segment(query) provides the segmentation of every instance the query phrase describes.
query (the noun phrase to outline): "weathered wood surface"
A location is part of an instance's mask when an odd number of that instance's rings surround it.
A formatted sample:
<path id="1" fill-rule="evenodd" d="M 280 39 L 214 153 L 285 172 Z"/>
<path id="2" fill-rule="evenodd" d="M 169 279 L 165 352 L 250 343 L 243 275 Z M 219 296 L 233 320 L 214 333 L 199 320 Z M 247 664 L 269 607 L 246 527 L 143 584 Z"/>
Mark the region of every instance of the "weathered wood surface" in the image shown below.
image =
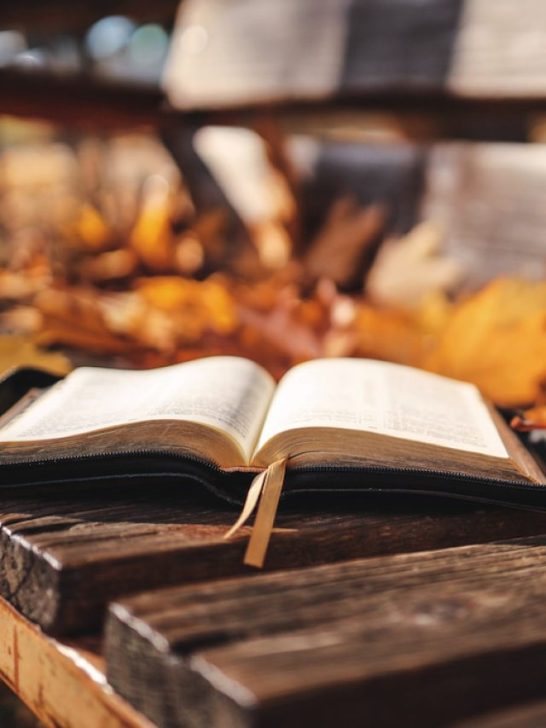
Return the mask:
<path id="1" fill-rule="evenodd" d="M 106 633 L 107 676 L 117 690 L 161 726 L 202 727 L 216 725 L 255 727 L 316 725 L 325 726 L 353 725 L 383 728 L 394 726 L 446 726 L 477 714 L 546 696 L 546 678 L 543 667 L 546 656 L 546 537 L 509 542 L 382 557 L 218 583 L 139 595 L 112 607 Z"/>
<path id="2" fill-rule="evenodd" d="M 65 634 L 98 627 L 108 600 L 147 589 L 256 572 L 242 564 L 248 528 L 231 541 L 222 539 L 237 513 L 194 491 L 157 485 L 153 488 L 107 490 L 101 493 L 77 490 L 3 494 L 0 519 L 0 540 L 3 556 L 0 562 L 0 593 L 30 618 L 52 633 Z M 341 504 L 317 497 L 281 509 L 266 562 L 266 569 L 292 568 L 358 557 L 435 548 L 546 533 L 546 513 L 478 506 L 440 499 L 398 498 L 344 499 Z"/>
<path id="3" fill-rule="evenodd" d="M 0 113 L 49 121 L 67 127 L 95 130 L 100 129 L 165 128 L 186 125 L 190 128 L 208 124 L 244 126 L 254 127 L 265 116 L 278 120 L 286 131 L 299 132 L 337 130 L 344 127 L 369 127 L 376 134 L 378 128 L 386 129 L 399 137 L 424 141 L 452 138 L 470 140 L 527 141 L 539 114 L 546 114 L 546 96 L 487 99 L 480 97 L 457 97 L 444 92 L 428 92 L 396 93 L 379 89 L 360 96 L 321 100 L 298 99 L 264 105 L 253 101 L 243 104 L 214 109 L 208 107 L 182 110 L 173 108 L 160 90 L 152 87 L 110 82 L 86 75 L 0 69 Z"/>
<path id="4" fill-rule="evenodd" d="M 82 33 L 93 23 L 109 15 L 125 15 L 142 22 L 172 21 L 181 0 L 156 0 L 152 4 L 146 0 L 94 0 L 90 2 L 74 4 L 71 0 L 55 0 L 46 4 L 38 0 L 23 0 L 16 3 L 4 2 L 0 4 L 0 25 L 4 28 L 21 27 L 28 31 L 68 33 L 69 31 Z"/>
<path id="5" fill-rule="evenodd" d="M 31 72 L 0 67 L 0 113 L 47 120 L 65 126 L 73 126 L 85 129 L 111 129 L 149 127 L 168 123 L 169 116 L 164 109 L 164 96 L 158 89 L 114 82 L 107 83 L 81 74 L 56 74 L 49 72 Z"/>
<path id="6" fill-rule="evenodd" d="M 48 728 L 138 728 L 153 728 L 149 721 L 111 691 L 105 679 L 102 659 L 98 653 L 98 640 L 86 640 L 79 643 L 61 643 L 45 636 L 40 630 L 25 619 L 4 601 L 0 598 L 0 678 L 17 694 Z"/>
<path id="7" fill-rule="evenodd" d="M 484 715 L 469 719 L 452 726 L 452 728 L 543 728 L 546 724 L 546 701 L 539 701 L 531 703 L 517 706 L 498 712 L 488 713 Z"/>

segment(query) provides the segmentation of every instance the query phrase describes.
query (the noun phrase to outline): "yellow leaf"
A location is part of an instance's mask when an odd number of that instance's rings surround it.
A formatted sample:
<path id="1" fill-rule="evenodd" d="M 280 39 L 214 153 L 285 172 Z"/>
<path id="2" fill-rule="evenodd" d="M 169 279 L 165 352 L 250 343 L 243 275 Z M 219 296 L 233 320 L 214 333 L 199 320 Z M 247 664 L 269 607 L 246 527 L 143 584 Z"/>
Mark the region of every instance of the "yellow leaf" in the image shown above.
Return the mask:
<path id="1" fill-rule="evenodd" d="M 70 362 L 62 353 L 49 352 L 36 346 L 32 340 L 26 337 L 11 335 L 1 335 L 0 340 L 0 374 L 16 367 L 26 366 L 44 369 L 54 374 L 63 375 L 69 372 L 71 368 Z"/>

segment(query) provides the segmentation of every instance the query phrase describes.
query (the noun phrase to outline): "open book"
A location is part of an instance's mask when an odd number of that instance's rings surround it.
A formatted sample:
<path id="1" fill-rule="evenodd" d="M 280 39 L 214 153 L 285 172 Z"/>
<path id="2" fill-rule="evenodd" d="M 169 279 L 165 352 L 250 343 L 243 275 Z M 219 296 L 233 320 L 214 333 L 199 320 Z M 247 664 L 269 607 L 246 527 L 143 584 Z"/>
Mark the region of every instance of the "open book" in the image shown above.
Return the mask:
<path id="1" fill-rule="evenodd" d="M 236 357 L 213 357 L 154 370 L 136 371 L 81 367 L 56 384 L 0 428 L 0 464 L 79 458 L 83 456 L 150 453 L 188 457 L 222 469 L 263 468 L 279 458 L 289 458 L 291 467 L 334 465 L 461 474 L 492 480 L 538 483 L 546 481 L 543 472 L 498 415 L 483 401 L 475 386 L 404 366 L 372 360 L 352 359 L 323 359 L 302 364 L 289 371 L 277 386 L 266 370 L 249 360 Z"/>
<path id="2" fill-rule="evenodd" d="M 236 357 L 213 357 L 154 370 L 130 371 L 95 368 L 78 368 L 32 401 L 7 413 L 0 431 L 0 470 L 3 484 L 122 480 L 139 477 L 191 477 L 232 500 L 243 499 L 253 475 L 280 461 L 287 463 L 285 492 L 322 490 L 351 491 L 363 489 L 414 490 L 505 502 L 546 502 L 545 475 L 530 453 L 473 386 L 400 365 L 363 359 L 324 359 L 301 364 L 289 371 L 277 386 L 266 370 L 251 361 Z"/>

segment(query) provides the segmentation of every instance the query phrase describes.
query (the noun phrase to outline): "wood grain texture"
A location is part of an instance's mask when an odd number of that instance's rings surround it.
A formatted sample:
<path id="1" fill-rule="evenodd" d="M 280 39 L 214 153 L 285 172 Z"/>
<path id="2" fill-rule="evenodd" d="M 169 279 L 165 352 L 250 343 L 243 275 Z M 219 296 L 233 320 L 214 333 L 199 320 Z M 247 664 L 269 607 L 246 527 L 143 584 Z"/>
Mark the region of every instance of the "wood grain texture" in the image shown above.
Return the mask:
<path id="1" fill-rule="evenodd" d="M 105 83 L 82 74 L 57 74 L 50 72 L 31 72 L 5 68 L 0 68 L 0 113 L 47 120 L 65 126 L 73 126 L 89 129 L 105 128 L 110 129 L 147 127 L 168 122 L 168 117 L 163 108 L 164 96 L 158 89 L 118 83 Z"/>
<path id="2" fill-rule="evenodd" d="M 507 707 L 519 701 L 533 700 L 546 694 L 546 680 L 542 667 L 546 654 L 546 619 L 543 606 L 546 593 L 546 538 L 541 538 L 375 558 L 202 586 L 144 594 L 112 607 L 106 635 L 106 652 L 109 678 L 115 687 L 161 726 L 299 726 L 303 725 L 424 726 L 446 726 L 480 712 Z"/>
<path id="3" fill-rule="evenodd" d="M 28 72 L 0 68 L 0 113 L 45 120 L 67 127 L 89 130 L 101 129 L 168 128 L 186 125 L 190 128 L 208 124 L 231 125 L 255 127 L 265 115 L 281 122 L 284 129 L 299 132 L 335 130 L 343 126 L 367 125 L 377 129 L 379 117 L 380 125 L 403 137 L 422 141 L 451 138 L 475 140 L 526 141 L 538 114 L 546 114 L 546 96 L 492 99 L 455 97 L 443 91 L 399 93 L 377 89 L 361 95 L 323 99 L 296 98 L 264 104 L 251 99 L 244 104 L 226 103 L 220 108 L 213 109 L 208 106 L 184 110 L 173 108 L 159 89 L 103 81 L 83 74 L 58 74 L 47 72 Z"/>
<path id="4" fill-rule="evenodd" d="M 452 728 L 543 728 L 546 724 L 546 701 L 535 702 L 516 706 L 505 710 L 488 713 L 465 720 L 452 726 Z"/>
<path id="5" fill-rule="evenodd" d="M 0 4 L 0 25 L 5 28 L 18 27 L 30 31 L 67 33 L 71 31 L 81 33 L 87 30 L 92 23 L 109 15 L 125 15 L 142 22 L 173 21 L 180 0 L 157 0 L 153 3 L 142 0 L 92 0 L 92 2 L 75 4 L 68 0 L 54 0 L 46 5 L 38 0 L 24 0 L 15 4 L 8 2 Z"/>
<path id="6" fill-rule="evenodd" d="M 237 513 L 190 489 L 175 489 L 159 485 L 153 488 L 121 488 L 103 491 L 49 491 L 3 494 L 0 521 L 0 539 L 3 555 L 0 565 L 0 593 L 25 614 L 51 633 L 66 634 L 99 626 L 108 600 L 147 589 L 256 572 L 242 564 L 249 528 L 229 542 L 222 538 Z M 361 497 L 336 504 L 334 500 L 315 496 L 311 504 L 308 498 L 281 509 L 265 566 L 270 570 L 298 567 L 358 557 L 436 548 L 546 532 L 546 513 L 483 507 L 440 499 Z"/>
<path id="7" fill-rule="evenodd" d="M 81 644 L 60 643 L 44 636 L 38 628 L 27 621 L 2 599 L 0 599 L 0 678 L 17 694 L 48 728 L 70 727 L 87 728 L 153 728 L 149 721 L 112 692 L 105 680 L 102 660 L 98 655 L 96 642 L 87 640 Z"/>

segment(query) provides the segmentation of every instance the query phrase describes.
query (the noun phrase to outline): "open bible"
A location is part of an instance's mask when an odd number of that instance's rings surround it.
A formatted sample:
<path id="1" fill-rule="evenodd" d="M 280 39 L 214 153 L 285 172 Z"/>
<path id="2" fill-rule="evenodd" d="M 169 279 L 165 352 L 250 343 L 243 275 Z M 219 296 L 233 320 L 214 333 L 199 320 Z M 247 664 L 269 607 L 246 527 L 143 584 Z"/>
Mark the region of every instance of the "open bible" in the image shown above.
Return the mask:
<path id="1" fill-rule="evenodd" d="M 438 493 L 492 501 L 546 504 L 546 478 L 540 466 L 496 411 L 483 400 L 475 386 L 396 364 L 360 359 L 323 359 L 294 366 L 277 384 L 265 370 L 250 360 L 236 357 L 213 357 L 154 370 L 132 371 L 82 367 L 5 415 L 0 430 L 0 467 L 3 485 L 122 480 L 153 477 L 192 478 L 232 501 L 243 501 L 253 476 L 277 462 L 286 464 L 284 494 L 306 491 L 405 490 Z"/>

